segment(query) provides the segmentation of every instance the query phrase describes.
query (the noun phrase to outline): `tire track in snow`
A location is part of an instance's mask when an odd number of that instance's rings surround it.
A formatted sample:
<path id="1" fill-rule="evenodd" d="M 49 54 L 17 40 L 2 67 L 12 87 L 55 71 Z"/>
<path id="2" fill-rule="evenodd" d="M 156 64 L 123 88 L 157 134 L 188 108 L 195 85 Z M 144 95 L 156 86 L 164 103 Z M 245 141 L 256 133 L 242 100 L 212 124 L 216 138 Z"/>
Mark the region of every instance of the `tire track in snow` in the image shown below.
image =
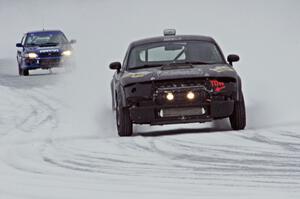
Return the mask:
<path id="1" fill-rule="evenodd" d="M 17 110 L 15 110 L 11 120 L 15 118 L 14 127 L 13 125 L 9 131 L 12 131 L 18 128 L 22 132 L 31 132 L 40 127 L 46 124 L 50 124 L 51 128 L 54 129 L 58 126 L 57 109 L 59 106 L 59 102 L 57 101 L 51 102 L 48 98 L 45 103 L 44 101 L 46 97 L 35 91 L 28 91 L 24 92 L 24 91 L 15 90 L 14 93 L 18 95 L 15 96 L 23 101 L 17 105 Z M 17 117 L 21 113 L 23 117 Z M 53 104 L 58 104 L 54 108 Z M 48 101 L 49 104 L 46 103 Z M 24 112 L 25 109 L 25 114 Z"/>
<path id="2" fill-rule="evenodd" d="M 227 145 L 222 144 L 210 145 L 201 141 L 201 134 L 198 141 L 188 135 L 163 138 L 142 138 L 140 137 L 132 138 L 125 143 L 114 140 L 96 140 L 91 139 L 66 141 L 62 143 L 56 142 L 49 144 L 43 154 L 43 158 L 45 162 L 64 169 L 110 175 L 130 177 L 139 176 L 148 176 L 158 179 L 172 179 L 177 181 L 190 179 L 199 183 L 203 182 L 209 179 L 212 184 L 221 185 L 225 185 L 229 180 L 233 186 L 257 186 L 274 187 L 293 186 L 300 189 L 300 154 L 294 151 L 284 150 L 276 144 L 273 145 L 269 142 L 259 143 L 255 140 L 244 139 L 252 136 L 250 131 L 248 136 L 244 131 L 242 137 L 240 134 L 231 132 L 225 135 L 221 133 L 204 135 L 209 141 L 211 137 L 220 137 L 231 143 Z M 242 143 L 237 146 L 230 142 L 231 139 L 237 139 Z M 107 148 L 118 153 L 112 153 L 106 151 Z M 85 146 L 90 145 L 87 150 Z M 246 143 L 250 145 L 243 145 Z"/>

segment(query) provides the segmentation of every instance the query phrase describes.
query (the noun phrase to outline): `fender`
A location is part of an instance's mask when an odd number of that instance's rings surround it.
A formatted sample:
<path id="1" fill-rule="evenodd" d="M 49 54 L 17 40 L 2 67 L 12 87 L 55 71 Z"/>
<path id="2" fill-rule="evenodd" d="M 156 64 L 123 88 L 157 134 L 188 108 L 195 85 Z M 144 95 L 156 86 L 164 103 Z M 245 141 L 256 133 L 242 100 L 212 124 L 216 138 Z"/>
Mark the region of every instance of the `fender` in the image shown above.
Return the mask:
<path id="1" fill-rule="evenodd" d="M 115 99 L 119 101 L 118 102 L 122 107 L 126 107 L 127 106 L 125 92 L 124 93 L 124 89 L 120 84 L 117 86 L 116 93 L 117 97 L 116 98 L 118 99 Z"/>

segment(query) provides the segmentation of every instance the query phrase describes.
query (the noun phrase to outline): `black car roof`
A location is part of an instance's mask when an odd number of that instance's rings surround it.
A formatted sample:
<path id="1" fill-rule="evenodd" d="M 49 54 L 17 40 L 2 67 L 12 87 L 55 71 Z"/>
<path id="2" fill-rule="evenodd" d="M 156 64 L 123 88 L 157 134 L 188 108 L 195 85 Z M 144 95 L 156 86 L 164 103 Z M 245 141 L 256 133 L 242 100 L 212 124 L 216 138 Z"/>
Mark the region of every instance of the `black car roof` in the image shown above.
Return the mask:
<path id="1" fill-rule="evenodd" d="M 146 44 L 151 43 L 161 42 L 174 41 L 180 41 L 191 40 L 206 41 L 211 42 L 215 42 L 215 41 L 212 37 L 196 35 L 177 35 L 175 36 L 163 36 L 148 38 L 135 41 L 130 44 L 130 47 L 132 47 Z"/>

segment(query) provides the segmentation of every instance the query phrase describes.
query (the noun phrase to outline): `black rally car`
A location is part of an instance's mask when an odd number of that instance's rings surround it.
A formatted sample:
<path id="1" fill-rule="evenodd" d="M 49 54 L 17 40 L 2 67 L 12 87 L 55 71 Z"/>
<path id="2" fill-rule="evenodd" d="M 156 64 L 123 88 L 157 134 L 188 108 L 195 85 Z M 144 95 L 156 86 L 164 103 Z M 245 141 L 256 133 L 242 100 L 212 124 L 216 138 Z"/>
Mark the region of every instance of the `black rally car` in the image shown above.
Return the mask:
<path id="1" fill-rule="evenodd" d="M 132 123 L 139 124 L 159 125 L 180 123 L 205 122 L 229 117 L 232 129 L 237 130 L 245 129 L 246 123 L 245 107 L 242 89 L 241 79 L 231 64 L 240 60 L 238 55 L 229 55 L 226 61 L 218 44 L 211 37 L 198 36 L 176 35 L 176 30 L 166 30 L 163 36 L 136 41 L 130 44 L 125 57 L 123 64 L 116 62 L 110 64 L 110 69 L 116 70 L 111 83 L 112 98 L 113 107 L 116 111 L 116 117 L 118 132 L 120 136 L 128 136 L 132 135 Z"/>

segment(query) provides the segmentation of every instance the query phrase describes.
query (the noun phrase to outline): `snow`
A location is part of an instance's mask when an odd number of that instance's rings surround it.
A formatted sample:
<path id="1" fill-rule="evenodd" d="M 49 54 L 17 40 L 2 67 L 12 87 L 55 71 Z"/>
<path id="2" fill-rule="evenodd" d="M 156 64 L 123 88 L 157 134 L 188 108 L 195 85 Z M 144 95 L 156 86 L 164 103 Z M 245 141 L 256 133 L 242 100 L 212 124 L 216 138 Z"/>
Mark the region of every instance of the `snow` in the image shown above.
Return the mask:
<path id="1" fill-rule="evenodd" d="M 287 198 L 300 198 L 300 114 L 298 85 L 300 40 L 299 33 L 300 3 L 295 1 L 274 1 L 270 2 L 252 1 L 196 1 L 182 2 L 169 0 L 165 1 L 70 1 L 16 1 L 0 0 L 1 36 L 0 49 L 0 199 L 15 199 L 116 198 Z M 118 138 L 111 106 L 109 84 L 113 72 L 108 69 L 109 62 L 122 59 L 128 43 L 135 39 L 162 34 L 163 28 L 177 28 L 177 33 L 211 35 L 218 41 L 225 54 L 236 53 L 241 56 L 241 61 L 234 65 L 242 77 L 247 107 L 248 126 L 246 130 L 239 132 L 231 131 L 226 120 L 213 123 L 161 126 L 134 126 L 135 136 L 128 138 Z M 54 70 L 52 74 L 41 70 L 33 71 L 30 77 L 21 77 L 17 75 L 14 44 L 20 40 L 23 32 L 36 29 L 41 29 L 42 25 L 52 29 L 63 29 L 70 39 L 77 39 L 76 50 L 77 68 L 71 74 L 61 70 Z M 34 8 L 35 12 L 28 12 Z"/>

